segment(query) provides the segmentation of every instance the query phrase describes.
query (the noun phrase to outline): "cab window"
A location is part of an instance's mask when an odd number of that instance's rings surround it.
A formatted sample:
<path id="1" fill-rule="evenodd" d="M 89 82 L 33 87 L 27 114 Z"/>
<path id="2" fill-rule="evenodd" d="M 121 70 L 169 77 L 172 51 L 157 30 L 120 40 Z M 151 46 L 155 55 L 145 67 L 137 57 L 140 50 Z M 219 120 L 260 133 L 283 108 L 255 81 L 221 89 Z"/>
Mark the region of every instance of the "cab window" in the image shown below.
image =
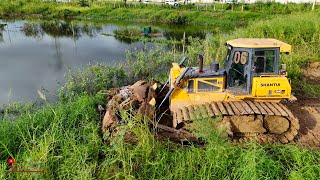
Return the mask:
<path id="1" fill-rule="evenodd" d="M 274 73 L 275 71 L 275 58 L 276 60 L 275 50 L 262 50 L 258 51 L 255 51 L 254 63 L 255 69 L 255 73 Z"/>
<path id="2" fill-rule="evenodd" d="M 211 85 L 212 84 L 205 83 L 205 81 L 198 81 L 198 92 L 212 91 L 216 91 L 220 89 L 219 87 Z M 217 80 L 205 80 L 211 83 L 216 84 L 217 82 Z"/>
<path id="3" fill-rule="evenodd" d="M 235 50 L 234 53 L 232 62 L 231 67 L 229 71 L 229 75 L 228 80 L 229 87 L 239 88 L 242 89 L 246 89 L 247 77 L 246 79 L 245 72 L 245 68 L 248 64 L 249 58 L 249 52 L 247 51 L 239 51 Z"/>
<path id="4" fill-rule="evenodd" d="M 192 92 L 190 93 L 194 92 L 194 80 L 189 80 L 188 83 L 188 92 Z"/>

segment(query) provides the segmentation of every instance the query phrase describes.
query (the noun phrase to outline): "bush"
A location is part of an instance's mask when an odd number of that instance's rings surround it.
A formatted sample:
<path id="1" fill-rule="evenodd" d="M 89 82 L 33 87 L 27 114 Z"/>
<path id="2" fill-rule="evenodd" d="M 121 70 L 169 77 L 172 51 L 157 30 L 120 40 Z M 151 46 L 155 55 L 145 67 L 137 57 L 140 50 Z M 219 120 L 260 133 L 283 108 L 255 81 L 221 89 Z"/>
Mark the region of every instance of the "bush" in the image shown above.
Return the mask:
<path id="1" fill-rule="evenodd" d="M 108 66 L 101 64 L 93 65 L 88 65 L 85 69 L 71 70 L 66 74 L 66 81 L 65 85 L 61 88 L 60 93 L 60 98 L 64 100 L 75 97 L 82 94 L 94 95 L 99 92 L 110 88 L 117 87 L 121 86 L 127 83 L 127 75 L 123 66 Z"/>

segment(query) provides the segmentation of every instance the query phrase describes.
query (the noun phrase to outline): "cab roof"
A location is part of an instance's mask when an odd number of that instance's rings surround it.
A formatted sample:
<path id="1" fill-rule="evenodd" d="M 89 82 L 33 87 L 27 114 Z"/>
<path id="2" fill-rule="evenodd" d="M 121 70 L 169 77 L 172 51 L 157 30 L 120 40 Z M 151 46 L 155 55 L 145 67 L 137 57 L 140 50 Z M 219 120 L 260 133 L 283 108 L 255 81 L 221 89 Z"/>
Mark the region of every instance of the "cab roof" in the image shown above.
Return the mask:
<path id="1" fill-rule="evenodd" d="M 280 52 L 288 52 L 288 54 L 291 50 L 291 45 L 288 44 L 284 42 L 280 41 L 276 39 L 270 38 L 237 38 L 239 39 L 235 39 L 227 41 L 227 44 L 232 46 L 234 47 L 253 48 L 280 48 Z"/>

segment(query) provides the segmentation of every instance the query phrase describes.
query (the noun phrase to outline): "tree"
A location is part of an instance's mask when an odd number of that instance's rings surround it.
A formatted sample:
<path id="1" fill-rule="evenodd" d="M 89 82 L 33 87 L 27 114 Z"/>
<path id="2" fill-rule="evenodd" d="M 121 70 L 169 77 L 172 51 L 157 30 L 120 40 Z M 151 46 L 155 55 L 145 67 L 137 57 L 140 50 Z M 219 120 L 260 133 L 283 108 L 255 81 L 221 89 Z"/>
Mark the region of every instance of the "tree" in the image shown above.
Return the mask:
<path id="1" fill-rule="evenodd" d="M 80 6 L 85 7 L 85 6 L 89 6 L 89 2 L 86 0 L 79 0 L 79 2 Z"/>

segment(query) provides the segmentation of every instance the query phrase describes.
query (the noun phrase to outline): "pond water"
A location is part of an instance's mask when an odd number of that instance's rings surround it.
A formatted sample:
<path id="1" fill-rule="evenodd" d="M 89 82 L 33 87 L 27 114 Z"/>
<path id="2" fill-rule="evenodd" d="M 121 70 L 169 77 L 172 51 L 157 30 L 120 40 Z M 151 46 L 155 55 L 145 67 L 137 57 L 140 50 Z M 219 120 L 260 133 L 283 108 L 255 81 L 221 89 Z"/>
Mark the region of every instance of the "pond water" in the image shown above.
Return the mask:
<path id="1" fill-rule="evenodd" d="M 142 33 L 143 27 L 151 26 L 158 29 L 164 33 L 162 38 L 171 39 L 169 38 L 181 39 L 185 31 L 187 36 L 195 36 L 203 38 L 211 31 L 211 27 L 188 26 L 178 27 L 144 24 L 137 24 L 110 22 L 99 22 L 73 21 L 69 22 L 58 20 L 51 21 L 5 20 L 0 20 L 0 106 L 4 104 L 16 101 L 34 101 L 39 97 L 38 90 L 45 93 L 47 97 L 54 99 L 57 89 L 63 82 L 65 72 L 69 69 L 85 67 L 86 64 L 104 63 L 108 64 L 121 63 L 125 61 L 125 51 L 128 50 L 132 51 L 156 46 L 152 43 L 133 42 L 129 40 L 120 39 L 113 36 L 108 36 L 102 35 L 102 33 L 113 34 L 115 30 L 132 26 L 140 28 Z"/>

